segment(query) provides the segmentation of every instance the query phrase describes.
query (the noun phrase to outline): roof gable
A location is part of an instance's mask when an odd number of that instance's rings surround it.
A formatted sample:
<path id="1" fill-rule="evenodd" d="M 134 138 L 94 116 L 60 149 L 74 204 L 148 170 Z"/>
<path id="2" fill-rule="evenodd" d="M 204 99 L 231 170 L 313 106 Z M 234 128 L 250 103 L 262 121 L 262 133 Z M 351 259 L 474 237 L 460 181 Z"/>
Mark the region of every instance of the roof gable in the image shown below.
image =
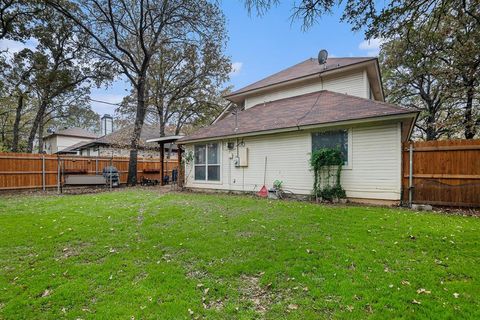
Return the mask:
<path id="1" fill-rule="evenodd" d="M 85 129 L 76 127 L 71 127 L 73 128 L 67 128 L 50 134 L 44 137 L 45 138 L 50 137 L 55 135 L 60 136 L 69 136 L 76 137 L 93 139 L 98 138 L 98 135 L 91 132 Z"/>
<path id="2" fill-rule="evenodd" d="M 326 63 L 323 66 L 318 63 L 317 59 L 311 58 L 274 74 L 237 90 L 226 96 L 226 98 L 231 97 L 251 91 L 268 87 L 277 84 L 284 83 L 301 78 L 323 73 L 329 71 L 338 70 L 345 67 L 369 61 L 376 61 L 376 58 L 368 57 L 355 57 L 353 58 L 328 58 Z"/>

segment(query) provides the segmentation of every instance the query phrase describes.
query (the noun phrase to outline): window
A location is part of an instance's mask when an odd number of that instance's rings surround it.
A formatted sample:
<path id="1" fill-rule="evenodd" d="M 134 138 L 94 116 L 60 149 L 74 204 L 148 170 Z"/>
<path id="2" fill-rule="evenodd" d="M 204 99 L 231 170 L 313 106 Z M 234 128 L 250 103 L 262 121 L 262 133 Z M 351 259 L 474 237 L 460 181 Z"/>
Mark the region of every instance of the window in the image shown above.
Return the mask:
<path id="1" fill-rule="evenodd" d="M 312 133 L 312 152 L 319 149 L 324 148 L 339 148 L 342 154 L 344 161 L 345 165 L 349 164 L 348 163 L 348 130 L 337 130 L 333 131 L 328 131 Z"/>
<path id="2" fill-rule="evenodd" d="M 195 180 L 212 181 L 220 181 L 220 151 L 218 143 L 209 143 L 211 144 L 194 145 L 194 174 Z"/>

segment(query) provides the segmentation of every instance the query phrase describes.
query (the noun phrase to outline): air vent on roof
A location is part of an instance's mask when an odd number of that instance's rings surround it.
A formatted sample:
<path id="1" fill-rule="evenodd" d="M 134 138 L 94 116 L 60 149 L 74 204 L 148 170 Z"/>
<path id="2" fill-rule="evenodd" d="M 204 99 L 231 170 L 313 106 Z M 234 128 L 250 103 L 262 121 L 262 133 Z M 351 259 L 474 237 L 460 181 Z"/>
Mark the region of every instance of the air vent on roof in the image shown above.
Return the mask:
<path id="1" fill-rule="evenodd" d="M 326 63 L 328 57 L 328 53 L 327 50 L 323 49 L 319 51 L 318 56 L 318 61 L 320 65 L 322 65 Z"/>

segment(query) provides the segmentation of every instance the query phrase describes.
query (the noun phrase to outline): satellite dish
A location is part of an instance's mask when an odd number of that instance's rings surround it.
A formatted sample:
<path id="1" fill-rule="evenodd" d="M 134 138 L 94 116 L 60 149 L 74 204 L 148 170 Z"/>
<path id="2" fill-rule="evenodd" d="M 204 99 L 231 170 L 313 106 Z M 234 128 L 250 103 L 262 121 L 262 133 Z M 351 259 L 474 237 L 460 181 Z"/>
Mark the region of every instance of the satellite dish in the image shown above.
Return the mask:
<path id="1" fill-rule="evenodd" d="M 328 54 L 327 50 L 323 49 L 318 53 L 318 61 L 320 65 L 325 64 L 327 60 L 328 56 Z"/>

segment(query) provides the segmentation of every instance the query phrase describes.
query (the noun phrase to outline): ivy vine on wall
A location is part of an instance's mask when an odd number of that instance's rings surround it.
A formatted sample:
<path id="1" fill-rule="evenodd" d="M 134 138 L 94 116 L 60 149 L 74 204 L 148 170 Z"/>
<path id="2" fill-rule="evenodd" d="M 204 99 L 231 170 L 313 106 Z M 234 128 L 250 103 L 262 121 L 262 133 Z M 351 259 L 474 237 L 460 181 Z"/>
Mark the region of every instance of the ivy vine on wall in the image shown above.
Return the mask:
<path id="1" fill-rule="evenodd" d="M 346 198 L 346 194 L 340 183 L 341 172 L 344 161 L 340 150 L 333 148 L 322 148 L 311 153 L 310 165 L 314 173 L 314 179 L 313 194 L 317 200 L 318 199 L 332 201 L 336 199 Z"/>

